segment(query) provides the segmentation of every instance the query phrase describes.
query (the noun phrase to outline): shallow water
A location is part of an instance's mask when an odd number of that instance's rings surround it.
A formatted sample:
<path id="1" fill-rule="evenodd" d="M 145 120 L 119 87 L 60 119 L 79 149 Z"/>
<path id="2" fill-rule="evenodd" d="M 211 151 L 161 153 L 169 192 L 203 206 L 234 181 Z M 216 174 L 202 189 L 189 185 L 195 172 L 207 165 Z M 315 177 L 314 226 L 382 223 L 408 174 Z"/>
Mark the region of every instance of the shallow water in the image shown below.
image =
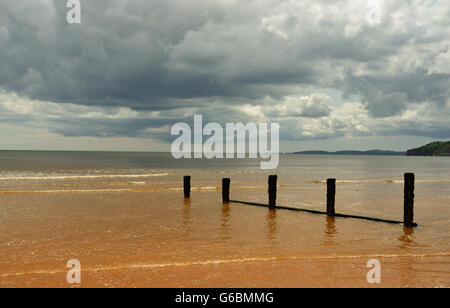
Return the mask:
<path id="1" fill-rule="evenodd" d="M 168 154 L 128 153 L 0 152 L 0 286 L 48 286 L 67 287 L 65 265 L 69 259 L 79 259 L 82 265 L 82 286 L 213 287 L 314 287 L 370 286 L 366 280 L 366 261 L 376 258 L 382 262 L 382 286 L 404 287 L 409 286 L 450 287 L 450 158 L 444 157 L 327 156 L 282 155 L 279 169 L 271 172 L 258 170 L 259 161 L 247 160 L 207 161 L 201 160 L 184 161 L 172 160 Z M 267 176 L 275 172 L 279 177 L 278 205 L 325 211 L 326 189 L 325 180 L 330 177 L 338 179 L 336 209 L 340 213 L 399 220 L 403 218 L 403 176 L 405 172 L 416 172 L 416 221 L 420 226 L 413 230 L 402 226 L 349 219 L 331 219 L 324 216 L 280 210 L 276 211 L 238 204 L 222 205 L 220 187 L 222 177 L 231 177 L 231 199 L 267 203 Z M 184 200 L 181 187 L 183 175 L 192 175 L 192 200 Z"/>

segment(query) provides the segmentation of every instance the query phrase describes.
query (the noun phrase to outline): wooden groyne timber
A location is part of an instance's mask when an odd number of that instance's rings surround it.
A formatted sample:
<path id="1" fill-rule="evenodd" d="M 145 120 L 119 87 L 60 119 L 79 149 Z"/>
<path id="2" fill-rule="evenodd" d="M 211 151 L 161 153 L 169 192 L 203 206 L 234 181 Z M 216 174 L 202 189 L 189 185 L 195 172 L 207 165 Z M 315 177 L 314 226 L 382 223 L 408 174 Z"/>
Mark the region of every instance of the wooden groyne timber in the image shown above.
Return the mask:
<path id="1" fill-rule="evenodd" d="M 264 207 L 277 210 L 286 210 L 321 215 L 325 215 L 332 217 L 355 219 L 394 224 L 402 224 L 406 227 L 416 227 L 419 225 L 414 222 L 414 203 L 415 175 L 412 173 L 406 173 L 404 176 L 404 220 L 400 221 L 377 218 L 362 216 L 336 213 L 335 208 L 336 184 L 336 179 L 327 179 L 327 206 L 324 212 L 320 211 L 282 206 L 276 205 L 277 191 L 277 181 L 278 177 L 274 175 L 269 176 L 268 185 L 268 190 L 269 200 L 268 204 L 264 204 L 252 202 L 233 200 L 230 199 L 230 192 L 231 180 L 225 177 L 222 181 L 222 199 L 224 204 L 229 203 L 233 203 L 253 206 Z M 184 194 L 185 198 L 190 198 L 191 192 L 191 176 L 184 176 Z"/>

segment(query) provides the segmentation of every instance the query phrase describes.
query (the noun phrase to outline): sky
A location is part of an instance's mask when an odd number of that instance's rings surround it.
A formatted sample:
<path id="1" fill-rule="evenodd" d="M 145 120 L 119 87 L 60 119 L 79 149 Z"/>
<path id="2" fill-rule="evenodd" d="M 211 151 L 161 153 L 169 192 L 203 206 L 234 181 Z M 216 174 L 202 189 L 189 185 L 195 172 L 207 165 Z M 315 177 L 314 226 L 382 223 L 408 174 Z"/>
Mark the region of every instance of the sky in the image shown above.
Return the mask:
<path id="1" fill-rule="evenodd" d="M 65 0 L 1 0 L 0 8 L 0 149 L 53 150 L 170 151 L 170 145 L 176 138 L 170 134 L 171 127 L 178 122 L 192 123 L 194 114 L 202 114 L 205 122 L 229 123 L 275 122 L 280 124 L 281 151 L 371 149 L 406 150 L 432 141 L 450 139 L 450 2 L 446 0 L 174 0 L 81 0 L 81 24 L 69 24 L 66 19 L 68 10 Z"/>

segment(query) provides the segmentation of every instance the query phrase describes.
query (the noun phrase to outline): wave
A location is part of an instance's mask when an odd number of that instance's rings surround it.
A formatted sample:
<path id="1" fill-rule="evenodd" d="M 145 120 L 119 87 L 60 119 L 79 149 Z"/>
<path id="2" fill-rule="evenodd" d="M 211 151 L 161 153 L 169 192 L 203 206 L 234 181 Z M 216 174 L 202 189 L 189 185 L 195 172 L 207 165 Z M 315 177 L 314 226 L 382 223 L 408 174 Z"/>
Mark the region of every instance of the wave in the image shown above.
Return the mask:
<path id="1" fill-rule="evenodd" d="M 292 261 L 303 260 L 341 260 L 362 259 L 385 258 L 389 259 L 400 258 L 419 258 L 442 257 L 450 257 L 450 253 L 446 252 L 438 252 L 434 253 L 410 254 L 395 254 L 351 255 L 310 256 L 290 256 L 268 257 L 254 257 L 230 259 L 201 260 L 197 261 L 164 263 L 152 263 L 148 264 L 144 263 L 132 264 L 126 264 L 114 266 L 87 267 L 82 270 L 88 272 L 111 271 L 127 269 L 154 269 L 170 267 L 185 267 L 192 266 L 215 265 L 239 263 L 260 262 Z M 56 274 L 65 273 L 68 271 L 55 269 L 56 270 L 44 270 L 24 272 L 14 273 L 8 273 L 0 275 L 3 278 L 26 275 L 47 274 Z"/>
<path id="2" fill-rule="evenodd" d="M 374 183 L 378 183 L 399 184 L 403 184 L 405 180 L 337 180 L 336 183 L 339 184 L 355 184 Z M 416 183 L 443 183 L 450 182 L 450 179 L 438 179 L 422 180 L 418 179 L 420 180 L 415 180 Z M 319 184 L 327 184 L 327 180 L 316 180 L 312 183 Z"/>
<path id="3" fill-rule="evenodd" d="M 21 194 L 57 194 L 80 193 L 114 193 L 127 192 L 131 193 L 136 192 L 164 192 L 179 191 L 183 191 L 183 187 L 140 187 L 138 188 L 125 188 L 103 189 L 67 189 L 45 190 L 34 190 L 0 191 L 0 195 Z M 192 187 L 191 190 L 194 191 L 220 191 L 222 186 L 205 186 L 203 187 Z M 242 190 L 259 189 L 262 187 L 256 186 L 235 186 L 232 190 Z"/>
<path id="4" fill-rule="evenodd" d="M 138 178 L 157 177 L 168 176 L 168 173 L 162 173 L 160 174 L 151 174 L 129 175 L 86 175 L 64 176 L 56 176 L 22 177 L 0 177 L 0 181 L 8 181 L 27 180 L 31 181 L 36 180 L 62 180 L 85 179 L 100 179 L 121 178 L 125 178 L 134 179 Z"/>
<path id="5" fill-rule="evenodd" d="M 418 181 L 416 178 L 415 182 L 418 183 L 443 183 L 450 182 L 450 179 L 439 179 L 421 180 L 419 179 Z M 403 184 L 404 182 L 404 180 L 388 180 L 387 182 L 391 184 Z"/>
<path id="6" fill-rule="evenodd" d="M 381 183 L 388 182 L 385 180 L 337 180 L 336 183 L 339 184 L 352 184 L 369 183 Z M 325 180 L 316 180 L 312 182 L 316 184 L 327 184 L 327 181 Z"/>

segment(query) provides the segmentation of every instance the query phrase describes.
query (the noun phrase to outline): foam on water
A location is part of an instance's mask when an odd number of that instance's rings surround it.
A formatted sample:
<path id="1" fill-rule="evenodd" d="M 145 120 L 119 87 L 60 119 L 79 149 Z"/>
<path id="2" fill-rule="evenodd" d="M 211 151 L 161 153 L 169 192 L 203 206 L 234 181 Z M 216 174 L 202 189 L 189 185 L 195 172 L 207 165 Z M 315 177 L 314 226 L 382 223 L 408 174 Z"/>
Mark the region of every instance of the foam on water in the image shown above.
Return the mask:
<path id="1" fill-rule="evenodd" d="M 219 265 L 237 263 L 260 262 L 292 261 L 305 260 L 342 260 L 363 259 L 384 258 L 388 259 L 405 258 L 421 258 L 444 257 L 449 257 L 450 253 L 446 252 L 439 252 L 435 253 L 411 254 L 395 254 L 351 255 L 306 256 L 286 256 L 264 257 L 254 257 L 230 259 L 201 260 L 188 262 L 156 263 L 151 263 L 147 264 L 143 263 L 133 264 L 125 264 L 114 266 L 103 266 L 99 267 L 83 268 L 83 272 L 88 272 L 111 271 L 127 269 L 153 269 L 171 267 L 181 267 L 211 265 Z M 66 273 L 66 270 L 61 270 L 55 269 L 53 270 L 43 270 L 24 272 L 8 273 L 0 275 L 0 277 L 6 278 L 16 276 L 43 274 L 55 274 Z"/>
<path id="2" fill-rule="evenodd" d="M 13 194 L 56 194 L 79 193 L 103 193 L 144 192 L 162 192 L 181 191 L 184 189 L 181 187 L 146 187 L 142 188 L 133 188 L 101 189 L 67 189 L 45 190 L 26 190 L 4 191 L 0 191 L 0 195 Z M 194 191 L 217 191 L 221 190 L 221 186 L 203 186 L 201 187 L 192 187 L 191 190 Z M 258 186 L 236 186 L 232 189 L 237 190 L 243 190 L 260 189 L 265 188 Z"/>
<path id="3" fill-rule="evenodd" d="M 136 174 L 130 175 L 132 174 L 114 175 L 85 175 L 63 176 L 43 176 L 25 177 L 21 176 L 13 177 L 0 177 L 0 181 L 9 181 L 28 180 L 32 181 L 45 180 L 74 180 L 78 179 L 82 180 L 89 179 L 105 179 L 124 178 L 128 178 L 133 179 L 138 178 L 157 177 L 168 176 L 168 173 L 161 173 L 159 174 Z"/>
<path id="4" fill-rule="evenodd" d="M 386 180 L 378 179 L 376 180 L 337 180 L 336 183 L 339 184 L 357 184 L 374 183 L 378 183 L 399 184 L 403 184 L 405 180 Z M 416 179 L 415 183 L 443 183 L 450 182 L 450 179 L 423 179 L 425 180 Z M 312 183 L 319 184 L 327 184 L 327 180 L 316 180 Z"/>

